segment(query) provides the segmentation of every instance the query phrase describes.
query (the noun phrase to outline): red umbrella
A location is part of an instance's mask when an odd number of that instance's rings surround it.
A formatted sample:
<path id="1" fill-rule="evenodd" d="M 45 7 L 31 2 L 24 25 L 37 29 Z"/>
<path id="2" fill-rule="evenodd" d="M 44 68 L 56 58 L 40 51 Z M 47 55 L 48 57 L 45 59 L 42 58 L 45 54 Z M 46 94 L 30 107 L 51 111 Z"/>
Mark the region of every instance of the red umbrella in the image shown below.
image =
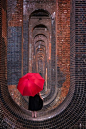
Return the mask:
<path id="1" fill-rule="evenodd" d="M 27 73 L 27 74 L 20 78 L 18 84 L 17 88 L 22 95 L 25 96 L 33 96 L 37 94 L 38 93 L 43 90 L 44 81 L 45 81 L 41 76 L 39 73 Z"/>

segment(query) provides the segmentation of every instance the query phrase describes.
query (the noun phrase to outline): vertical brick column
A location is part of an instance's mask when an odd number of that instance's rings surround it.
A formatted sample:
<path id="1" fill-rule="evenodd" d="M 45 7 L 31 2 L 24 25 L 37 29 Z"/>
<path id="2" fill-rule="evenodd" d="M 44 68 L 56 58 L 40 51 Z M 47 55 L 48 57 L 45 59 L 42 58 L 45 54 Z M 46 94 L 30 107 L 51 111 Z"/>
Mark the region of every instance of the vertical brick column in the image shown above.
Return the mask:
<path id="1" fill-rule="evenodd" d="M 70 91 L 71 89 L 74 93 L 75 81 L 75 0 L 74 0 L 72 1 L 71 2 L 71 6 L 70 19 Z M 71 97 L 72 97 L 72 96 L 71 95 Z"/>
<path id="2" fill-rule="evenodd" d="M 1 66 L 2 62 L 1 60 L 2 56 L 1 58 L 2 46 L 1 48 L 2 40 L 2 0 L 0 2 L 0 73 L 3 73 L 2 72 L 2 66 L 1 68 L 2 64 Z M 0 74 L 0 80 L 1 82 L 2 75 L 3 74 Z"/>
<path id="3" fill-rule="evenodd" d="M 77 78 L 76 85 L 79 86 L 81 82 L 82 84 L 83 82 L 83 86 L 84 86 L 84 82 L 86 78 L 86 1 L 84 0 L 76 0 L 75 3 L 75 11 L 76 9 L 75 14 L 75 36 L 76 34 L 75 38 L 75 42 L 76 42 L 75 46 L 75 50 L 76 54 L 75 60 L 76 68 L 75 66 L 76 72 L 75 70 L 76 76 L 76 80 Z"/>
<path id="4" fill-rule="evenodd" d="M 7 68 L 8 72 L 7 70 L 8 80 L 8 85 L 15 85 L 17 84 L 19 79 L 21 76 L 22 56 L 22 15 L 21 13 L 22 9 L 22 5 L 20 1 L 16 1 L 16 0 L 13 2 L 12 0 L 12 2 L 9 0 L 8 1 L 8 2 L 7 19 L 8 17 L 7 21 L 8 19 L 8 37 L 7 52 Z"/>
<path id="5" fill-rule="evenodd" d="M 23 75 L 25 75 L 28 71 L 28 62 L 29 58 L 28 60 L 29 56 L 29 47 L 28 44 L 29 46 L 28 39 L 29 34 L 28 30 L 29 32 L 28 24 L 28 20 L 25 20 L 25 18 L 23 18 Z"/>
<path id="6" fill-rule="evenodd" d="M 75 97 L 79 98 L 75 100 L 79 100 L 78 101 L 78 105 L 80 105 L 81 100 L 84 100 L 85 100 L 85 96 L 84 95 L 86 88 L 85 89 L 86 85 L 85 87 L 86 80 L 85 82 L 86 78 L 86 1 L 84 0 L 72 0 L 71 3 L 71 21 L 70 19 L 71 23 L 71 27 L 70 29 L 71 35 L 70 39 L 71 39 L 70 45 L 71 43 L 71 52 L 70 56 L 71 60 L 70 70 L 71 74 L 71 79 L 70 83 L 71 85 L 70 90 L 73 91 L 74 89 L 74 85 L 75 87 Z M 75 124 L 73 128 L 82 128 L 84 129 L 85 127 L 86 119 L 85 121 L 84 116 L 86 116 L 85 112 L 83 116 L 76 124 Z M 84 108 L 82 108 L 82 112 L 84 112 Z M 81 106 L 76 107 L 78 108 L 79 107 L 79 111 L 82 104 Z M 85 102 L 83 101 L 83 104 L 82 102 L 83 106 Z M 76 106 L 76 101 L 75 102 L 74 106 L 75 104 Z M 80 118 L 82 116 L 81 114 Z M 71 127 L 70 129 L 72 129 Z"/>
<path id="7" fill-rule="evenodd" d="M 55 32 L 56 34 L 55 27 L 55 20 L 52 20 L 51 29 L 52 27 L 51 31 L 52 29 L 51 42 L 51 88 L 52 86 L 55 91 L 56 76 L 56 39 L 55 34 L 56 36 Z M 52 89 L 52 91 L 53 91 L 53 90 Z"/>
<path id="8" fill-rule="evenodd" d="M 85 88 L 86 78 L 86 1 L 84 0 L 75 0 L 75 55 L 76 53 L 75 58 L 75 82 L 76 88 L 77 90 L 81 90 L 81 92 L 83 92 Z"/>
<path id="9" fill-rule="evenodd" d="M 75 80 L 76 90 L 81 92 L 81 97 L 82 95 L 81 99 L 82 97 L 86 98 L 83 93 L 85 90 L 86 92 L 86 0 L 75 0 L 75 50 L 76 54 L 75 59 Z M 85 126 L 86 120 L 82 119 L 83 121 L 80 123 L 78 123 L 78 127 L 85 128 L 86 124 Z M 84 112 L 85 116 L 86 116 L 86 115 Z"/>
<path id="10" fill-rule="evenodd" d="M 51 99 L 49 98 L 51 97 L 52 99 L 52 95 L 53 96 L 55 92 L 56 80 L 56 43 L 55 30 L 55 21 L 56 20 L 52 19 L 51 30 L 52 30 L 51 35 L 51 80 L 50 85 L 51 83 L 51 89 L 50 93 L 46 99 L 45 100 Z"/>

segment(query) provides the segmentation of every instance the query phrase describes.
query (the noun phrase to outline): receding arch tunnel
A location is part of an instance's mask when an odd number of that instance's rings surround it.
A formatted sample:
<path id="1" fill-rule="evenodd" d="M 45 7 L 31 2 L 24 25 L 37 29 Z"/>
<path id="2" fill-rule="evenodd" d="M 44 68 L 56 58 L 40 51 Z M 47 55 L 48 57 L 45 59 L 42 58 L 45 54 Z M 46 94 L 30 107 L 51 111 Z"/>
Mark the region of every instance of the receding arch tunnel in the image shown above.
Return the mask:
<path id="1" fill-rule="evenodd" d="M 80 7 L 78 1 L 80 0 L 74 2 L 73 0 L 71 2 L 67 0 L 63 1 L 59 0 L 57 1 L 53 0 L 45 1 L 47 0 L 42 1 L 40 0 L 34 1 L 30 0 L 30 1 L 25 0 L 23 1 L 18 0 L 11 1 L 1 0 L 0 4 L 2 8 L 1 18 L 2 26 L 2 34 L 0 40 L 1 40 L 0 45 L 0 105 L 0 127 L 7 128 L 15 128 L 28 129 L 26 128 L 32 129 L 36 128 L 45 129 L 63 129 L 75 127 L 85 127 L 84 121 L 79 118 L 85 118 L 85 85 L 85 81 L 83 80 L 84 76 L 85 60 L 86 54 L 80 50 L 82 49 L 77 48 L 77 44 L 84 43 L 85 39 L 80 41 L 80 39 L 84 38 L 83 30 L 81 30 L 78 25 L 78 28 L 82 34 L 81 37 L 78 33 L 76 26 L 78 24 L 80 25 L 78 21 L 75 21 L 75 17 L 81 16 Z M 44 89 L 41 93 L 44 99 L 44 105 L 42 110 L 38 112 L 38 118 L 31 118 L 31 111 L 28 110 L 28 97 L 24 97 L 19 93 L 17 89 L 17 85 L 18 81 L 21 76 L 26 74 L 28 72 L 39 72 L 45 79 Z M 85 1 L 81 2 L 83 8 L 86 3 Z M 84 27 L 84 20 L 81 26 Z M 84 8 L 82 14 L 84 15 Z M 77 7 L 80 10 L 76 10 Z"/>

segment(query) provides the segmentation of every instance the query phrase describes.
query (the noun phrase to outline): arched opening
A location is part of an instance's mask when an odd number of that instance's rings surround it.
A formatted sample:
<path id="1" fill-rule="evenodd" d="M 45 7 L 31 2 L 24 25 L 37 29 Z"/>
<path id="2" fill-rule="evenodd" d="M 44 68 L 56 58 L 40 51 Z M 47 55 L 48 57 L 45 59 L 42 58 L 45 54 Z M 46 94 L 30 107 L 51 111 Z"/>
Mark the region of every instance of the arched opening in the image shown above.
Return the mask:
<path id="1" fill-rule="evenodd" d="M 39 28 L 44 29 L 48 30 L 46 26 L 42 24 L 40 24 L 36 25 L 33 29 L 33 30 L 36 29 L 41 29 Z"/>
<path id="2" fill-rule="evenodd" d="M 3 53 L 5 53 L 4 49 L 3 48 L 5 45 L 0 44 L 0 65 L 1 69 L 0 82 L 0 95 L 1 113 L 1 117 L 0 119 L 2 119 L 2 114 L 3 116 L 3 120 L 2 122 L 3 126 L 5 122 L 6 126 L 7 129 L 7 125 L 10 128 L 32 128 L 36 127 L 46 128 L 69 128 L 75 124 L 85 111 L 85 84 L 83 80 L 84 76 L 85 75 L 80 72 L 83 71 L 84 73 L 85 60 L 85 56 L 81 50 L 81 49 L 78 48 L 78 52 L 80 53 L 77 53 L 77 45 L 75 45 L 81 42 L 79 41 L 78 43 L 78 37 L 82 39 L 83 38 L 78 35 L 76 35 L 77 30 L 75 28 L 75 23 L 77 24 L 77 20 L 76 23 L 74 20 L 76 14 L 75 14 L 75 2 L 74 1 L 70 1 L 72 2 L 71 7 L 72 7 L 71 10 L 71 40 L 70 45 L 71 43 L 71 50 L 70 48 L 71 54 L 71 59 L 70 57 L 71 63 L 71 72 L 70 70 L 71 78 L 70 90 L 69 92 L 65 99 L 60 101 L 60 105 L 59 106 L 57 105 L 52 106 L 52 105 L 51 101 L 50 103 L 44 111 L 43 109 L 43 114 L 41 111 L 39 114 L 38 118 L 36 119 L 35 120 L 30 117 L 32 115 L 28 111 L 23 109 L 22 107 L 17 105 L 15 99 L 12 100 L 11 96 L 9 95 L 6 78 L 5 79 L 6 71 L 6 61 L 4 56 L 3 58 Z M 13 24 L 10 24 L 9 24 L 8 28 L 11 28 L 11 31 L 9 31 L 9 36 L 11 32 L 15 35 L 12 36 L 17 38 L 17 40 L 18 44 L 12 44 L 13 42 L 12 37 L 10 38 L 10 42 L 8 44 L 9 49 L 7 49 L 8 52 L 14 49 L 12 48 L 14 47 L 16 51 L 16 47 L 18 47 L 17 51 L 18 50 L 20 50 L 19 48 L 20 38 L 18 39 L 17 35 L 18 36 L 20 37 L 21 33 L 21 27 L 19 26 L 16 27 L 16 23 L 14 27 L 14 21 Z M 65 40 L 67 37 L 63 39 L 60 36 L 62 35 L 65 29 L 64 30 L 64 26 L 59 26 L 62 25 L 61 22 L 61 20 L 58 28 L 61 27 L 62 31 L 60 31 L 59 35 L 57 35 L 61 44 L 64 44 L 63 40 Z M 37 66 L 43 64 L 42 62 L 43 57 L 43 53 L 39 53 L 41 52 L 38 50 L 37 54 L 38 59 L 40 56 L 40 58 L 39 62 Z M 25 50 L 26 50 L 27 46 L 25 43 L 28 41 L 26 35 L 24 35 L 24 54 L 28 55 Z M 24 19 L 24 27 L 25 27 L 24 34 L 27 34 L 27 27 L 26 23 L 27 23 L 28 20 Z M 66 5 L 59 1 L 60 6 L 58 6 L 62 8 L 61 12 L 62 11 L 63 11 L 64 6 L 68 5 L 68 1 L 65 2 L 67 3 Z M 34 41 L 36 40 L 37 42 L 37 39 L 35 39 L 39 33 L 34 33 L 33 36 Z M 14 68 L 13 62 L 12 62 L 12 66 L 11 65 L 10 70 L 8 68 L 8 72 L 11 72 L 11 68 L 14 73 L 13 68 Z M 57 60 L 63 61 L 61 64 L 60 63 L 62 69 L 62 64 L 64 66 L 64 60 L 61 60 L 61 54 L 59 58 Z M 60 67 L 57 67 L 57 69 L 61 75 L 61 77 L 62 77 L 63 74 L 60 72 Z M 40 34 L 44 39 L 44 34 L 42 30 Z M 12 53 L 11 57 L 11 62 L 14 58 L 13 59 L 14 54 Z M 57 103 L 59 96 L 55 99 L 56 103 L 55 104 Z M 64 16 L 62 13 L 62 19 L 64 22 Z M 52 107 L 54 108 L 51 110 L 47 110 Z M 26 64 L 25 63 L 24 66 L 24 70 L 26 66 Z M 63 89 L 62 93 L 64 93 L 65 89 Z M 47 32 L 46 34 L 46 38 L 48 36 Z M 61 48 L 63 51 L 62 47 L 59 49 L 61 52 Z M 83 44 L 85 40 L 86 39 L 83 39 Z M 13 75 L 11 78 L 13 81 L 12 77 L 14 78 L 14 76 Z M 60 81 L 62 78 L 60 78 L 59 79 L 59 83 Z M 79 70 L 78 68 L 82 69 L 79 71 L 77 70 Z M 64 15 L 66 12 L 67 11 L 64 11 Z M 75 41 L 75 36 L 77 40 Z M 10 63 L 8 60 L 9 66 L 10 64 Z M 17 32 L 18 32 L 18 34 L 14 33 Z M 10 53 L 7 55 L 10 56 Z M 77 3 L 78 5 L 78 2 L 76 2 L 76 5 Z M 9 40 L 9 38 L 8 36 L 8 42 Z M 45 38 L 43 41 L 45 42 Z M 68 40 L 66 40 L 65 45 L 67 41 Z M 11 46 L 9 45 L 13 45 L 13 47 Z M 75 55 L 76 53 L 76 57 L 75 59 Z M 68 44 L 67 47 L 65 48 L 68 48 Z M 18 53 L 19 51 L 15 52 Z M 83 24 L 82 24 L 83 26 L 85 25 Z M 13 39 L 16 40 L 16 38 Z M 65 71 L 66 67 L 65 69 L 63 69 Z M 65 87 L 67 88 L 65 84 Z M 81 32 L 83 31 L 82 29 Z M 76 70 L 74 69 L 77 68 Z M 47 68 L 46 71 L 47 73 Z M 75 92 L 74 90 L 75 87 Z M 80 126 L 81 128 L 81 123 Z M 77 9 L 77 5 L 76 6 Z M 84 38 L 85 38 L 84 36 L 83 37 Z M 83 65 L 83 69 L 82 67 Z"/>
<path id="3" fill-rule="evenodd" d="M 44 78 L 46 83 L 45 82 L 44 89 L 42 92 L 42 94 L 44 97 L 45 99 L 45 94 L 48 93 L 49 93 L 50 89 L 50 85 L 47 85 L 47 80 L 49 84 L 49 82 L 50 82 L 47 76 L 45 75 L 48 75 L 49 69 L 49 65 L 51 64 L 47 63 L 47 60 L 49 60 L 49 57 L 47 53 L 49 50 L 50 34 L 51 32 L 49 28 L 51 28 L 51 24 L 48 25 L 46 21 L 46 23 L 44 23 L 45 19 L 49 21 L 50 24 L 51 22 L 51 20 L 50 15 L 48 11 L 41 9 L 39 9 L 34 11 L 30 14 L 29 21 L 29 37 L 30 35 L 29 42 L 29 47 L 30 45 L 29 49 L 32 49 L 33 53 L 31 57 L 31 51 L 29 54 L 29 64 L 32 64 L 30 65 L 29 66 L 29 71 L 36 72 L 40 73 Z M 32 68 L 30 67 L 31 65 L 32 67 Z M 45 70 L 48 69 L 47 71 Z M 49 74 L 51 74 L 50 72 Z"/>
<path id="4" fill-rule="evenodd" d="M 48 11 L 43 9 L 39 9 L 35 10 L 35 11 L 31 13 L 30 17 L 49 17 L 50 15 Z"/>

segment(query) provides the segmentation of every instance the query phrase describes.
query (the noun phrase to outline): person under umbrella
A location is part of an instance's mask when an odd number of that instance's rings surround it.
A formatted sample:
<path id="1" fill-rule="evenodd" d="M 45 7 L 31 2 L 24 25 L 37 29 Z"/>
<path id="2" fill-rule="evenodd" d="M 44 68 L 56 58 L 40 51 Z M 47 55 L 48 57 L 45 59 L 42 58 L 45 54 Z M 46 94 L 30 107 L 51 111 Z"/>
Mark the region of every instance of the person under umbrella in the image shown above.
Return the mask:
<path id="1" fill-rule="evenodd" d="M 17 88 L 22 95 L 23 96 L 29 96 L 29 105 L 28 109 L 32 111 L 32 117 L 37 117 L 37 112 L 35 111 L 41 110 L 43 106 L 43 98 L 41 96 L 40 91 L 44 90 L 43 89 L 44 81 L 45 81 L 41 76 L 39 73 L 27 73 L 27 74 L 20 78 L 18 83 Z"/>
<path id="2" fill-rule="evenodd" d="M 40 93 L 40 92 L 34 96 L 30 96 L 29 99 L 29 103 L 28 110 L 31 110 L 32 112 L 32 117 L 35 117 L 36 119 L 37 115 L 37 111 L 41 110 L 43 106 L 43 99 Z"/>

